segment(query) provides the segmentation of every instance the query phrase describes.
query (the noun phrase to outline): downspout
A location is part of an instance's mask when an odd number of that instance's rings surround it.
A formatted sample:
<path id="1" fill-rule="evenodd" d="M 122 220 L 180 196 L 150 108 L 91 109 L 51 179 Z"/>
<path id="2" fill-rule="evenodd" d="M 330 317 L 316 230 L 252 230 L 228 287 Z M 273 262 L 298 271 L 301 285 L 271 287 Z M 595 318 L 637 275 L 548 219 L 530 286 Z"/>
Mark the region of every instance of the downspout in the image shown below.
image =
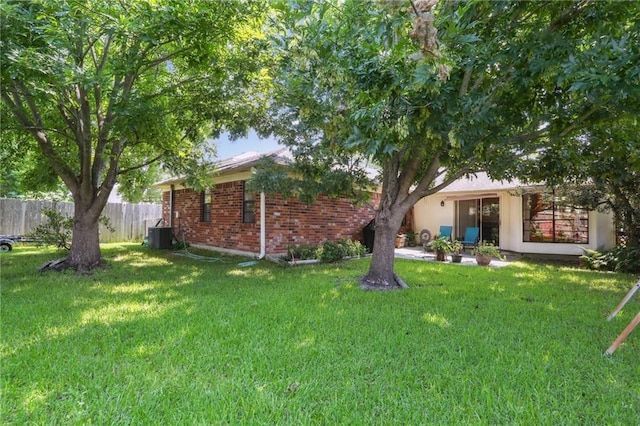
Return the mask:
<path id="1" fill-rule="evenodd" d="M 263 259 L 266 255 L 266 197 L 264 192 L 260 192 L 260 250 L 259 259 Z"/>
<path id="2" fill-rule="evenodd" d="M 174 217 L 175 211 L 174 213 L 175 208 L 174 203 L 174 189 L 175 191 L 174 184 L 170 185 L 170 193 L 169 202 L 170 206 L 169 217 L 169 227 L 172 228 L 174 227 Z"/>

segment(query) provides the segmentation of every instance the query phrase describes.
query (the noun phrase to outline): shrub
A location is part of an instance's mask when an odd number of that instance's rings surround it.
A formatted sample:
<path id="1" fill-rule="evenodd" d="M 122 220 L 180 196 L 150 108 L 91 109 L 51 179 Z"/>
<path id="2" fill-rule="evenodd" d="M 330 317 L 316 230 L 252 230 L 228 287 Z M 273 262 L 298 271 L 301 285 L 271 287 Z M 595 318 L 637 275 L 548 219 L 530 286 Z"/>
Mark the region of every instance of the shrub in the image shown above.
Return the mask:
<path id="1" fill-rule="evenodd" d="M 415 232 L 411 230 L 407 232 L 407 242 L 409 246 L 413 247 L 417 244 L 417 240 L 418 234 Z"/>
<path id="2" fill-rule="evenodd" d="M 366 248 L 358 241 L 354 241 L 347 239 L 341 239 L 334 242 L 327 241 L 320 246 L 315 246 L 308 244 L 293 245 L 288 247 L 288 251 L 287 260 L 297 259 L 301 260 L 318 259 L 323 262 L 336 262 L 341 260 L 345 257 L 358 257 L 366 254 Z"/>
<path id="3" fill-rule="evenodd" d="M 433 251 L 442 253 L 446 254 L 452 251 L 452 245 L 450 239 L 446 237 L 442 237 L 436 239 L 432 242 L 431 247 Z"/>
<path id="4" fill-rule="evenodd" d="M 611 255 L 606 253 L 602 253 L 596 250 L 592 249 L 586 249 L 582 248 L 584 254 L 579 257 L 585 267 L 590 270 L 599 270 L 608 271 L 614 270 L 615 267 L 612 261 Z"/>
<path id="5" fill-rule="evenodd" d="M 301 244 L 299 247 L 300 254 L 302 260 L 315 259 L 317 258 L 318 251 L 318 247 L 314 245 L 308 244 Z"/>
<path id="6" fill-rule="evenodd" d="M 346 251 L 344 245 L 337 242 L 326 241 L 322 246 L 320 251 L 319 256 L 320 261 L 325 262 L 337 262 L 343 259 L 346 255 Z"/>
<path id="7" fill-rule="evenodd" d="M 56 248 L 70 250 L 72 237 L 73 223 L 73 218 L 64 215 L 56 209 L 55 201 L 52 208 L 43 208 L 42 213 L 46 218 L 46 221 L 38 226 L 30 233 L 27 236 L 36 240 L 38 245 L 56 246 Z M 110 232 L 116 231 L 112 226 L 108 217 L 102 215 L 99 220 Z"/>
<path id="8" fill-rule="evenodd" d="M 342 246 L 346 257 L 360 257 L 366 253 L 366 247 L 362 245 L 359 241 L 356 241 L 348 239 L 341 239 L 336 242 Z"/>
<path id="9" fill-rule="evenodd" d="M 628 273 L 640 273 L 640 247 L 617 247 L 617 260 L 616 271 Z"/>
<path id="10" fill-rule="evenodd" d="M 346 257 L 358 257 L 364 255 L 366 252 L 366 248 L 360 242 L 347 239 L 340 239 L 335 242 L 327 241 L 318 249 L 318 258 L 323 262 L 337 262 Z"/>
<path id="11" fill-rule="evenodd" d="M 73 224 L 73 218 L 62 215 L 56 208 L 55 202 L 52 208 L 43 208 L 42 213 L 46 218 L 45 222 L 39 225 L 30 233 L 27 236 L 36 240 L 38 245 L 44 245 L 55 246 L 56 248 L 70 250 Z"/>
<path id="12" fill-rule="evenodd" d="M 584 254 L 579 257 L 585 267 L 590 270 L 613 271 L 628 273 L 640 273 L 640 248 L 636 247 L 627 247 L 623 244 L 605 252 L 601 252 L 591 249 L 582 249 Z"/>
<path id="13" fill-rule="evenodd" d="M 463 251 L 464 247 L 463 243 L 461 241 L 455 240 L 451 242 L 451 252 L 455 254 L 460 254 L 461 251 Z"/>
<path id="14" fill-rule="evenodd" d="M 287 259 L 290 260 L 296 259 L 305 260 L 314 259 L 318 258 L 318 247 L 310 244 L 302 244 L 298 245 L 288 246 L 288 254 Z"/>

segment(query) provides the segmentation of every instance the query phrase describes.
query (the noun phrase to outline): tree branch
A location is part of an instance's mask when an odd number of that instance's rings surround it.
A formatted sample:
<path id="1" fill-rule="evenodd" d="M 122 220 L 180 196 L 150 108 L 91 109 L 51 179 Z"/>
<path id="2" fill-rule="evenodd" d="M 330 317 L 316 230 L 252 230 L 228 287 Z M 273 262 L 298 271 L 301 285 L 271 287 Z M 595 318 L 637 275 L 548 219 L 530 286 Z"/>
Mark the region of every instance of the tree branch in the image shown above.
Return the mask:
<path id="1" fill-rule="evenodd" d="M 122 174 L 148 166 L 160 160 L 164 155 L 165 154 L 161 154 L 145 162 L 138 165 L 123 169 L 118 170 L 116 174 L 118 175 Z"/>
<path id="2" fill-rule="evenodd" d="M 10 109 L 20 124 L 34 137 L 45 157 L 49 159 L 52 167 L 65 183 L 72 193 L 77 192 L 78 188 L 78 183 L 72 170 L 68 168 L 66 164 L 55 150 L 47 135 L 37 108 L 30 94 L 22 82 L 15 80 L 11 80 L 12 91 L 0 91 L 0 95 L 6 104 Z M 24 104 L 26 103 L 31 113 L 31 117 L 28 116 Z"/>
<path id="3" fill-rule="evenodd" d="M 425 174 L 425 176 L 407 200 L 408 203 L 414 204 L 419 200 L 424 197 L 438 192 L 445 188 L 452 183 L 464 175 L 474 171 L 477 161 L 477 157 L 472 157 L 467 164 L 444 180 L 439 184 L 430 188 L 431 183 L 435 180 L 432 178 L 427 180 L 428 174 Z M 444 173 L 444 171 L 438 171 L 439 176 Z M 433 163 L 430 167 L 435 165 Z"/>
<path id="4" fill-rule="evenodd" d="M 510 138 L 509 141 L 510 144 L 518 144 L 538 139 L 548 133 L 548 126 L 537 131 L 530 133 L 517 135 Z"/>
<path id="5" fill-rule="evenodd" d="M 413 149 L 410 153 L 409 159 L 403 168 L 398 179 L 399 190 L 399 194 L 408 194 L 410 189 L 414 182 L 417 174 L 424 159 L 424 152 L 417 153 Z"/>
<path id="6" fill-rule="evenodd" d="M 80 180 L 82 191 L 85 195 L 89 194 L 93 187 L 92 176 L 92 152 L 91 129 L 91 111 L 86 91 L 78 84 L 74 84 L 76 101 L 79 106 L 79 113 L 76 121 L 78 137 L 76 141 L 78 148 L 78 152 L 80 171 Z"/>
<path id="7" fill-rule="evenodd" d="M 57 103 L 56 101 L 58 111 L 60 115 L 63 119 L 69 129 L 71 129 L 74 133 L 75 135 L 75 126 L 74 121 L 68 114 L 65 107 L 63 100 L 59 97 Z M 69 111 L 69 112 L 73 114 L 73 111 Z M 76 136 L 77 138 L 77 133 Z M 75 138 L 74 141 L 75 143 Z"/>
<path id="8" fill-rule="evenodd" d="M 8 130 L 21 131 L 26 130 L 30 132 L 40 130 L 47 133 L 53 133 L 57 134 L 70 141 L 75 142 L 75 139 L 71 136 L 63 131 L 55 128 L 51 128 L 45 127 L 38 128 L 34 126 L 29 127 L 29 126 L 22 125 L 19 127 L 3 127 L 3 130 Z"/>
<path id="9" fill-rule="evenodd" d="M 600 109 L 604 103 L 600 103 L 595 105 L 588 111 L 577 119 L 572 121 L 573 123 L 563 130 L 559 135 L 559 137 L 564 137 L 571 132 L 575 130 L 586 120 Z"/>
<path id="10" fill-rule="evenodd" d="M 122 138 L 113 142 L 112 145 L 109 158 L 109 164 L 107 172 L 100 186 L 95 189 L 97 190 L 96 197 L 96 201 L 95 205 L 99 205 L 104 206 L 106 203 L 111 192 L 116 182 L 118 171 L 118 165 L 123 151 L 122 147 L 124 143 L 124 139 Z M 100 208 L 99 214 L 102 208 Z"/>
<path id="11" fill-rule="evenodd" d="M 181 54 L 190 51 L 188 50 L 193 50 L 193 47 L 184 47 L 186 48 L 179 49 L 163 56 L 161 56 L 152 61 L 151 61 L 144 66 L 139 69 L 139 73 L 143 73 L 151 69 L 152 69 L 161 64 L 168 61 L 173 58 Z M 158 46 L 153 46 L 156 47 Z"/>
<path id="12" fill-rule="evenodd" d="M 551 23 L 547 29 L 548 33 L 555 31 L 566 25 L 573 20 L 574 20 L 582 14 L 591 1 L 592 0 L 586 0 L 584 1 L 579 1 L 574 3 L 569 7 L 563 11 L 561 15 L 555 21 Z"/>
<path id="13" fill-rule="evenodd" d="M 416 16 L 420 16 L 420 14 L 417 9 L 413 1 L 414 0 L 409 0 L 409 1 Z"/>
<path id="14" fill-rule="evenodd" d="M 473 69 L 471 65 L 465 72 L 461 86 L 459 92 L 459 97 L 463 97 L 467 94 L 468 86 L 470 82 Z"/>
<path id="15" fill-rule="evenodd" d="M 110 104 L 107 110 L 107 116 L 103 112 L 104 106 L 102 100 L 102 88 L 100 83 L 94 84 L 94 96 L 96 105 L 97 133 L 97 140 L 91 174 L 91 178 L 95 185 L 98 181 L 104 167 L 104 160 L 103 155 L 108 141 L 110 122 L 113 116 L 109 115 L 109 110 Z M 95 50 L 92 45 L 91 51 L 96 71 L 96 75 L 100 78 L 103 72 L 108 56 L 112 39 L 112 35 L 108 33 L 100 60 L 99 61 Z"/>

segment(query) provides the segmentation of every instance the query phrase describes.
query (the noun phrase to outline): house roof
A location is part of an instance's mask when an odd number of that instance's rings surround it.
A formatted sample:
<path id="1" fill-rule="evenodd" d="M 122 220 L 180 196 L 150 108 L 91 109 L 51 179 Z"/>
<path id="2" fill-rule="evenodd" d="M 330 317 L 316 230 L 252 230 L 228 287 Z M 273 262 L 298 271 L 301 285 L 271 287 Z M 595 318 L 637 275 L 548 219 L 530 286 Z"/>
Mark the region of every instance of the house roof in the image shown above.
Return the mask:
<path id="1" fill-rule="evenodd" d="M 494 180 L 490 178 L 486 172 L 478 172 L 471 175 L 457 179 L 438 193 L 443 194 L 447 194 L 451 193 L 488 191 L 511 190 L 524 187 L 532 187 L 516 179 L 510 180 Z"/>
<path id="2" fill-rule="evenodd" d="M 526 185 L 516 179 L 510 180 L 494 180 L 490 178 L 486 172 L 478 172 L 467 176 L 463 176 L 438 192 L 443 195 L 459 193 L 481 192 L 507 190 L 511 190 L 524 187 L 529 187 L 532 185 Z M 278 150 L 267 153 L 262 153 L 254 151 L 246 152 L 214 163 L 216 174 L 225 174 L 249 169 L 255 166 L 261 161 L 266 158 L 274 161 L 279 164 L 288 164 L 292 159 L 292 152 L 287 148 L 283 148 Z M 156 183 L 153 186 L 164 186 L 181 183 L 186 180 L 186 176 L 173 177 Z M 378 170 L 370 166 L 367 171 L 371 178 L 378 174 Z"/>
<path id="3" fill-rule="evenodd" d="M 247 152 L 215 163 L 216 171 L 221 172 L 225 171 L 249 168 L 254 166 L 264 159 L 270 159 L 279 164 L 287 164 L 292 158 L 290 150 L 286 148 L 284 148 L 268 153 L 261 153 L 253 151 Z"/>
<path id="4" fill-rule="evenodd" d="M 279 164 L 287 164 L 292 158 L 290 151 L 286 148 L 267 153 L 261 153 L 253 151 L 247 152 L 225 159 L 223 159 L 214 163 L 216 174 L 221 174 L 248 169 L 256 165 L 265 158 L 271 159 Z M 166 179 L 155 183 L 154 186 L 163 186 L 180 183 L 186 181 L 186 176 L 179 176 Z"/>

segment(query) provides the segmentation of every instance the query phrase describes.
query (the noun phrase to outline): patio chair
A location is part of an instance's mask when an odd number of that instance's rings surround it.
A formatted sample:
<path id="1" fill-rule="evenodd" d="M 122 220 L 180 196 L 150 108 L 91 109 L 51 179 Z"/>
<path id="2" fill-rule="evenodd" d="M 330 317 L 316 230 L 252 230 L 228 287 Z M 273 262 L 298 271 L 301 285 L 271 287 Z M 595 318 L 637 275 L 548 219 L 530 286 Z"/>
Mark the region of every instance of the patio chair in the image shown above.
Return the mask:
<path id="1" fill-rule="evenodd" d="M 469 246 L 472 247 L 476 247 L 478 243 L 480 230 L 479 227 L 467 227 L 463 238 L 460 242 L 462 243 L 465 248 Z"/>
<path id="2" fill-rule="evenodd" d="M 442 238 L 444 237 L 450 239 L 448 240 L 452 240 L 452 231 L 453 227 L 451 226 L 440 226 L 439 235 L 438 233 L 438 238 Z"/>

